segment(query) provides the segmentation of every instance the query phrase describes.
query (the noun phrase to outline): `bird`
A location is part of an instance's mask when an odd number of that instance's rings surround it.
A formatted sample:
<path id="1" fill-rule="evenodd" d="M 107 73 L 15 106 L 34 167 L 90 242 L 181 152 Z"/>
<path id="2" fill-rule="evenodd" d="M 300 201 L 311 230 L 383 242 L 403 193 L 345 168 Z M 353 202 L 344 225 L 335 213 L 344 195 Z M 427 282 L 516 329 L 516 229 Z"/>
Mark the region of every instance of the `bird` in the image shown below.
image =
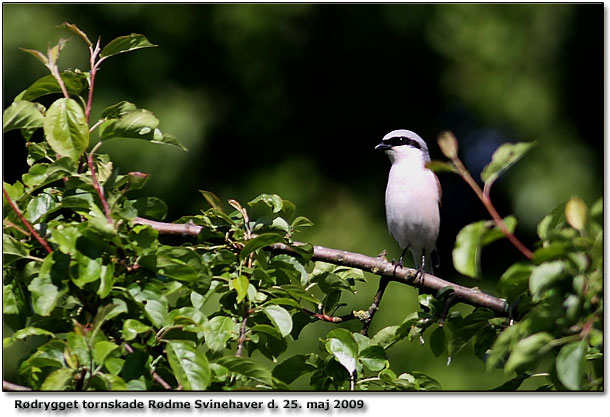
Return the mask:
<path id="1" fill-rule="evenodd" d="M 388 155 L 391 165 L 385 195 L 385 209 L 388 230 L 403 251 L 395 268 L 403 266 L 403 259 L 407 251 L 411 251 L 417 271 L 414 281 L 421 283 L 425 273 L 433 273 L 432 263 L 438 266 L 438 254 L 435 249 L 440 227 L 440 205 L 442 190 L 437 176 L 426 165 L 430 160 L 427 144 L 419 135 L 410 130 L 398 129 L 385 135 L 375 149 Z"/>

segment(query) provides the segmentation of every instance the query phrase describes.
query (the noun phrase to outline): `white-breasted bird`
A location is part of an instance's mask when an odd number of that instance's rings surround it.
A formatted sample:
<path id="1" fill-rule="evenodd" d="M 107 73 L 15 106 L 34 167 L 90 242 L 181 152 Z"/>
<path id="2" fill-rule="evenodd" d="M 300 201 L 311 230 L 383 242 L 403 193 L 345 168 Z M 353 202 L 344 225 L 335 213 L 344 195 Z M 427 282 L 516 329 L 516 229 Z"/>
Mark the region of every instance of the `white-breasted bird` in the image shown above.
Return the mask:
<path id="1" fill-rule="evenodd" d="M 421 279 L 425 271 L 432 273 L 432 256 L 436 254 L 435 246 L 440 226 L 440 215 L 439 211 L 441 196 L 441 187 L 437 176 L 424 165 L 430 160 L 426 142 L 417 134 L 408 130 L 400 129 L 388 133 L 374 149 L 384 151 L 389 157 L 391 164 L 385 196 L 385 206 L 388 229 L 403 251 L 398 263 L 402 268 L 402 261 L 407 249 L 412 253 L 418 274 L 416 280 Z"/>

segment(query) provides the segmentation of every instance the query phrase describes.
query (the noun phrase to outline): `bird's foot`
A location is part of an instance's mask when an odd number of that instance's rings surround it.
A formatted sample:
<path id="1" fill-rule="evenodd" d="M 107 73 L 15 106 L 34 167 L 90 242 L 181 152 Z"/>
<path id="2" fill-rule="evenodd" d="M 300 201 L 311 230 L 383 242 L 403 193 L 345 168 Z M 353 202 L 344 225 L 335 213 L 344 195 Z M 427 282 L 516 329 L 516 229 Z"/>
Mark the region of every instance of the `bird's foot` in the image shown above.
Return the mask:
<path id="1" fill-rule="evenodd" d="M 391 262 L 393 266 L 394 264 L 394 269 L 393 274 L 395 277 L 397 269 L 399 266 L 402 270 L 403 264 L 403 259 L 402 257 L 397 261 L 394 259 L 393 258 Z"/>
<path id="2" fill-rule="evenodd" d="M 423 266 L 421 266 L 421 267 L 417 269 L 416 273 L 413 279 L 413 282 L 416 287 L 420 287 L 423 285 L 424 281 L 425 274 Z"/>

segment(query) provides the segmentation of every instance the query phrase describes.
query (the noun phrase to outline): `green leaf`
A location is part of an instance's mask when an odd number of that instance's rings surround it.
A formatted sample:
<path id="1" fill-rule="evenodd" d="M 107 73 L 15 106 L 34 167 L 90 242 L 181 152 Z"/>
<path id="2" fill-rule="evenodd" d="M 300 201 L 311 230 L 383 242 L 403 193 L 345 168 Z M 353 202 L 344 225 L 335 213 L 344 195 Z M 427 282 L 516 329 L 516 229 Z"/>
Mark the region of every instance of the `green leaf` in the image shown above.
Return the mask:
<path id="1" fill-rule="evenodd" d="M 543 332 L 539 332 L 519 341 L 512 350 L 505 367 L 506 372 L 510 372 L 514 371 L 518 373 L 526 371 L 529 366 L 534 364 L 538 360 L 540 349 L 554 339 L 550 334 Z"/>
<path id="2" fill-rule="evenodd" d="M 272 386 L 273 382 L 271 372 L 264 366 L 250 359 L 241 357 L 231 356 L 226 356 L 217 360 L 216 363 L 228 369 L 232 373 L 243 376 L 249 380 L 253 380 L 268 386 Z"/>
<path id="3" fill-rule="evenodd" d="M 240 259 L 244 259 L 251 253 L 259 249 L 270 245 L 274 243 L 284 242 L 284 238 L 280 235 L 273 233 L 264 233 L 247 241 L 240 253 Z"/>
<path id="4" fill-rule="evenodd" d="M 96 293 L 103 299 L 109 295 L 113 285 L 115 281 L 114 272 L 114 263 L 109 263 L 111 264 L 101 266 L 100 277 L 100 285 Z"/>
<path id="5" fill-rule="evenodd" d="M 285 272 L 291 276 L 298 276 L 300 281 L 301 285 L 305 286 L 309 280 L 309 275 L 306 270 L 304 266 L 298 260 L 291 256 L 286 254 L 275 255 L 271 260 L 271 265 L 277 269 L 279 269 Z"/>
<path id="6" fill-rule="evenodd" d="M 83 335 L 73 332 L 71 332 L 66 335 L 67 344 L 72 354 L 74 354 L 78 360 L 80 366 L 90 366 L 90 354 L 85 337 Z"/>
<path id="7" fill-rule="evenodd" d="M 72 264 L 70 269 L 72 281 L 80 288 L 84 288 L 86 284 L 93 282 L 99 279 L 101 274 L 101 258 L 93 259 L 79 254 L 75 260 L 75 264 Z"/>
<path id="8" fill-rule="evenodd" d="M 117 119 L 133 111 L 137 110 L 136 105 L 130 102 L 126 101 L 122 101 L 114 105 L 108 107 L 102 111 L 101 118 L 106 119 Z"/>
<path id="9" fill-rule="evenodd" d="M 29 301 L 26 305 L 26 299 L 22 287 L 16 280 L 3 284 L 3 302 L 2 307 L 4 323 L 14 331 L 18 331 L 24 328 L 28 317 L 32 313 L 30 312 Z M 7 256 L 4 254 L 4 259 L 6 263 Z M 6 244 L 4 244 L 2 249 L 6 249 Z"/>
<path id="10" fill-rule="evenodd" d="M 533 265 L 526 263 L 516 263 L 512 265 L 503 273 L 498 282 L 498 287 L 503 297 L 507 299 L 510 302 L 514 301 L 517 297 L 528 289 L 529 278 L 533 269 Z"/>
<path id="11" fill-rule="evenodd" d="M 54 371 L 48 375 L 42 384 L 40 388 L 41 391 L 64 391 L 70 386 L 72 381 L 75 374 L 75 370 L 68 368 L 61 368 Z"/>
<path id="12" fill-rule="evenodd" d="M 56 251 L 47 256 L 42 264 L 39 275 L 30 282 L 27 289 L 31 292 L 32 300 L 32 306 L 35 312 L 42 316 L 48 316 L 53 311 L 61 297 L 68 291 L 68 287 L 62 280 L 66 279 L 68 275 L 68 269 L 69 257 Z"/>
<path id="13" fill-rule="evenodd" d="M 485 220 L 469 224 L 461 229 L 456 238 L 456 243 L 453 252 L 453 258 L 454 266 L 458 272 L 473 278 L 478 278 L 480 275 L 480 252 L 483 247 L 505 236 L 492 220 Z M 507 228 L 512 234 L 516 225 L 516 219 L 512 216 L 508 216 L 503 220 Z"/>
<path id="14" fill-rule="evenodd" d="M 46 55 L 45 55 L 39 51 L 31 49 L 19 48 L 23 51 L 33 56 L 46 66 L 49 64 L 49 61 Z"/>
<path id="15" fill-rule="evenodd" d="M 292 319 L 289 313 L 283 308 L 278 305 L 269 305 L 265 307 L 264 306 L 263 311 L 277 329 L 278 329 L 284 338 L 289 335 L 292 329 Z"/>
<path id="16" fill-rule="evenodd" d="M 155 220 L 163 220 L 167 212 L 167 205 L 161 199 L 154 197 L 143 197 L 135 200 L 132 200 L 133 206 L 138 212 L 138 216 L 142 217 L 151 218 Z"/>
<path id="17" fill-rule="evenodd" d="M 3 339 L 3 347 L 6 348 L 12 345 L 15 341 L 24 339 L 31 336 L 45 336 L 56 337 L 53 333 L 47 330 L 39 328 L 33 327 L 27 327 L 17 331 L 9 337 Z"/>
<path id="18" fill-rule="evenodd" d="M 83 110 L 75 100 L 63 98 L 54 102 L 48 109 L 44 122 L 44 130 L 47 141 L 51 147 L 57 154 L 70 157 L 72 160 L 77 161 L 89 145 L 89 130 Z"/>
<path id="19" fill-rule="evenodd" d="M 39 79 L 32 84 L 25 90 L 20 93 L 15 99 L 15 101 L 23 100 L 32 101 L 40 97 L 50 94 L 61 94 L 62 91 L 57 81 L 53 75 L 48 75 Z M 67 70 L 61 73 L 60 75 L 69 94 L 78 96 L 88 88 L 88 73 L 76 72 Z"/>
<path id="20" fill-rule="evenodd" d="M 200 193 L 204 196 L 205 200 L 209 203 L 211 207 L 220 212 L 224 212 L 220 198 L 213 193 L 209 191 L 203 190 L 199 190 Z"/>
<path id="21" fill-rule="evenodd" d="M 273 298 L 266 302 L 265 301 L 265 305 L 270 305 L 274 304 L 281 305 L 285 305 L 293 307 L 300 309 L 301 307 L 300 303 L 299 303 L 295 300 L 291 298 L 280 297 L 278 298 Z"/>
<path id="22" fill-rule="evenodd" d="M 577 197 L 572 197 L 568 202 L 565 207 L 565 215 L 567 223 L 576 230 L 581 231 L 585 228 L 587 221 L 587 207 L 583 200 Z"/>
<path id="23" fill-rule="evenodd" d="M 299 377 L 310 372 L 312 372 L 317 369 L 315 365 L 318 357 L 314 354 L 305 354 L 307 355 L 300 354 L 291 357 L 285 360 L 274 368 L 272 372 L 273 376 L 287 384 L 291 383 Z"/>
<path id="24" fill-rule="evenodd" d="M 137 109 L 124 113 L 119 119 L 111 119 L 101 124 L 99 129 L 101 141 L 115 138 L 130 138 L 150 140 L 154 140 L 154 132 L 160 122 L 150 111 L 142 109 Z"/>
<path id="25" fill-rule="evenodd" d="M 535 267 L 532 272 L 529 281 L 529 285 L 530 291 L 534 300 L 538 300 L 544 291 L 549 288 L 564 275 L 564 265 L 563 261 L 553 261 L 544 263 Z"/>
<path id="26" fill-rule="evenodd" d="M 235 324 L 230 317 L 221 316 L 217 316 L 205 322 L 202 326 L 205 340 L 205 343 L 211 350 L 219 352 L 223 350 L 230 339 L 234 337 L 234 328 Z"/>
<path id="27" fill-rule="evenodd" d="M 565 387 L 571 390 L 578 390 L 582 389 L 582 384 L 585 374 L 585 357 L 586 349 L 585 340 L 564 345 L 558 355 L 555 364 L 558 378 Z"/>
<path id="28" fill-rule="evenodd" d="M 485 184 L 485 188 L 489 188 L 495 182 L 500 175 L 517 162 L 535 145 L 535 142 L 523 142 L 519 143 L 506 143 L 500 146 L 494 153 L 491 161 L 483 170 L 481 174 L 481 178 Z"/>
<path id="29" fill-rule="evenodd" d="M 260 333 L 264 333 L 269 335 L 278 340 L 281 340 L 283 337 L 281 333 L 274 327 L 269 325 L 261 324 L 256 324 L 258 325 L 254 325 L 251 329 L 252 334 Z"/>
<path id="30" fill-rule="evenodd" d="M 565 220 L 565 204 L 561 204 L 556 207 L 540 221 L 537 227 L 537 232 L 541 240 L 550 240 L 551 232 L 559 228 L 564 224 Z"/>
<path id="31" fill-rule="evenodd" d="M 397 325 L 391 325 L 393 326 L 388 326 L 380 330 L 372 337 L 371 342 L 372 344 L 381 346 L 386 349 L 393 344 L 396 340 L 396 332 L 399 326 Z"/>
<path id="32" fill-rule="evenodd" d="M 186 391 L 197 390 L 205 390 L 210 382 L 211 374 L 209 364 L 205 354 L 199 351 L 188 342 L 177 340 L 172 340 L 167 342 L 166 349 L 168 361 L 175 377 L 178 382 Z"/>
<path id="33" fill-rule="evenodd" d="M 136 338 L 138 334 L 140 334 L 152 330 L 150 326 L 146 325 L 139 321 L 135 319 L 128 319 L 123 322 L 122 334 L 125 341 L 130 341 Z"/>
<path id="34" fill-rule="evenodd" d="M 103 58 L 139 49 L 158 46 L 149 42 L 145 36 L 140 34 L 132 33 L 133 34 L 118 37 L 113 40 L 104 47 L 100 53 L 100 57 Z"/>
<path id="35" fill-rule="evenodd" d="M 440 356 L 446 349 L 447 343 L 444 328 L 439 326 L 431 333 L 430 338 L 430 346 L 431 350 L 435 357 Z"/>
<path id="36" fill-rule="evenodd" d="M 44 116 L 41 110 L 41 105 L 27 101 L 22 100 L 13 102 L 10 106 L 5 109 L 3 113 L 3 132 L 5 132 L 17 129 L 33 129 L 42 127 L 44 122 Z"/>
<path id="37" fill-rule="evenodd" d="M 358 352 L 358 346 L 351 332 L 345 329 L 340 328 L 333 330 L 327 334 L 325 346 L 328 352 L 334 355 L 335 359 L 351 374 L 355 373 L 356 367 L 356 363 Z"/>
<path id="38" fill-rule="evenodd" d="M 68 23 L 69 22 L 65 22 L 57 26 L 59 28 L 65 28 L 71 31 L 76 34 L 89 46 L 93 46 L 93 45 L 85 33 L 74 24 Z"/>
<path id="39" fill-rule="evenodd" d="M 120 347 L 118 345 L 112 342 L 108 341 L 100 341 L 94 344 L 93 351 L 93 357 L 97 364 L 103 364 L 110 354 L 116 350 Z"/>
<path id="40" fill-rule="evenodd" d="M 359 352 L 358 358 L 365 367 L 371 371 L 376 372 L 380 371 L 390 365 L 386 357 L 384 349 L 380 346 L 376 345 L 373 345 L 366 348 Z"/>
<path id="41" fill-rule="evenodd" d="M 7 234 L 3 234 L 3 239 L 2 252 L 4 256 L 3 261 L 5 266 L 14 260 L 23 258 L 29 255 L 28 251 L 23 243 L 20 242 L 11 236 Z"/>
<path id="42" fill-rule="evenodd" d="M 237 302 L 239 303 L 246 297 L 249 285 L 248 277 L 241 275 L 240 276 L 230 281 L 230 288 L 235 290 L 237 293 Z"/>
<path id="43" fill-rule="evenodd" d="M 26 219 L 32 224 L 36 223 L 44 216 L 49 212 L 58 207 L 57 201 L 50 195 L 45 193 L 42 193 L 32 199 L 28 204 L 27 209 L 25 215 Z"/>
<path id="44" fill-rule="evenodd" d="M 147 316 L 154 325 L 159 328 L 164 327 L 168 313 L 168 302 L 165 296 L 154 286 L 150 284 L 147 284 L 142 288 L 136 284 L 133 284 L 127 289 L 137 302 L 142 304 Z"/>
<path id="45" fill-rule="evenodd" d="M 255 205 L 260 202 L 265 204 L 272 209 L 273 213 L 278 213 L 282 210 L 283 206 L 283 201 L 281 197 L 275 194 L 262 194 L 257 197 L 249 202 L 248 203 L 251 207 Z"/>

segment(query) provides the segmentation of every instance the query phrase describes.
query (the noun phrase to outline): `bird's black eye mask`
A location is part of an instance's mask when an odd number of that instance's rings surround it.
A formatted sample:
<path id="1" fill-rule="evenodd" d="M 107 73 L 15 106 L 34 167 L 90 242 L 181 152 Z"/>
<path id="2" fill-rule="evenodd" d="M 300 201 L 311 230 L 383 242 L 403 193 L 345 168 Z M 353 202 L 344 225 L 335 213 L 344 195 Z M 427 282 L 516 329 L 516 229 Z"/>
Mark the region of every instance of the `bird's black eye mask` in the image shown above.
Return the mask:
<path id="1" fill-rule="evenodd" d="M 417 149 L 421 149 L 421 147 L 420 143 L 408 137 L 404 136 L 394 136 L 381 141 L 385 144 L 392 146 L 397 146 L 406 145 L 411 146 Z"/>

